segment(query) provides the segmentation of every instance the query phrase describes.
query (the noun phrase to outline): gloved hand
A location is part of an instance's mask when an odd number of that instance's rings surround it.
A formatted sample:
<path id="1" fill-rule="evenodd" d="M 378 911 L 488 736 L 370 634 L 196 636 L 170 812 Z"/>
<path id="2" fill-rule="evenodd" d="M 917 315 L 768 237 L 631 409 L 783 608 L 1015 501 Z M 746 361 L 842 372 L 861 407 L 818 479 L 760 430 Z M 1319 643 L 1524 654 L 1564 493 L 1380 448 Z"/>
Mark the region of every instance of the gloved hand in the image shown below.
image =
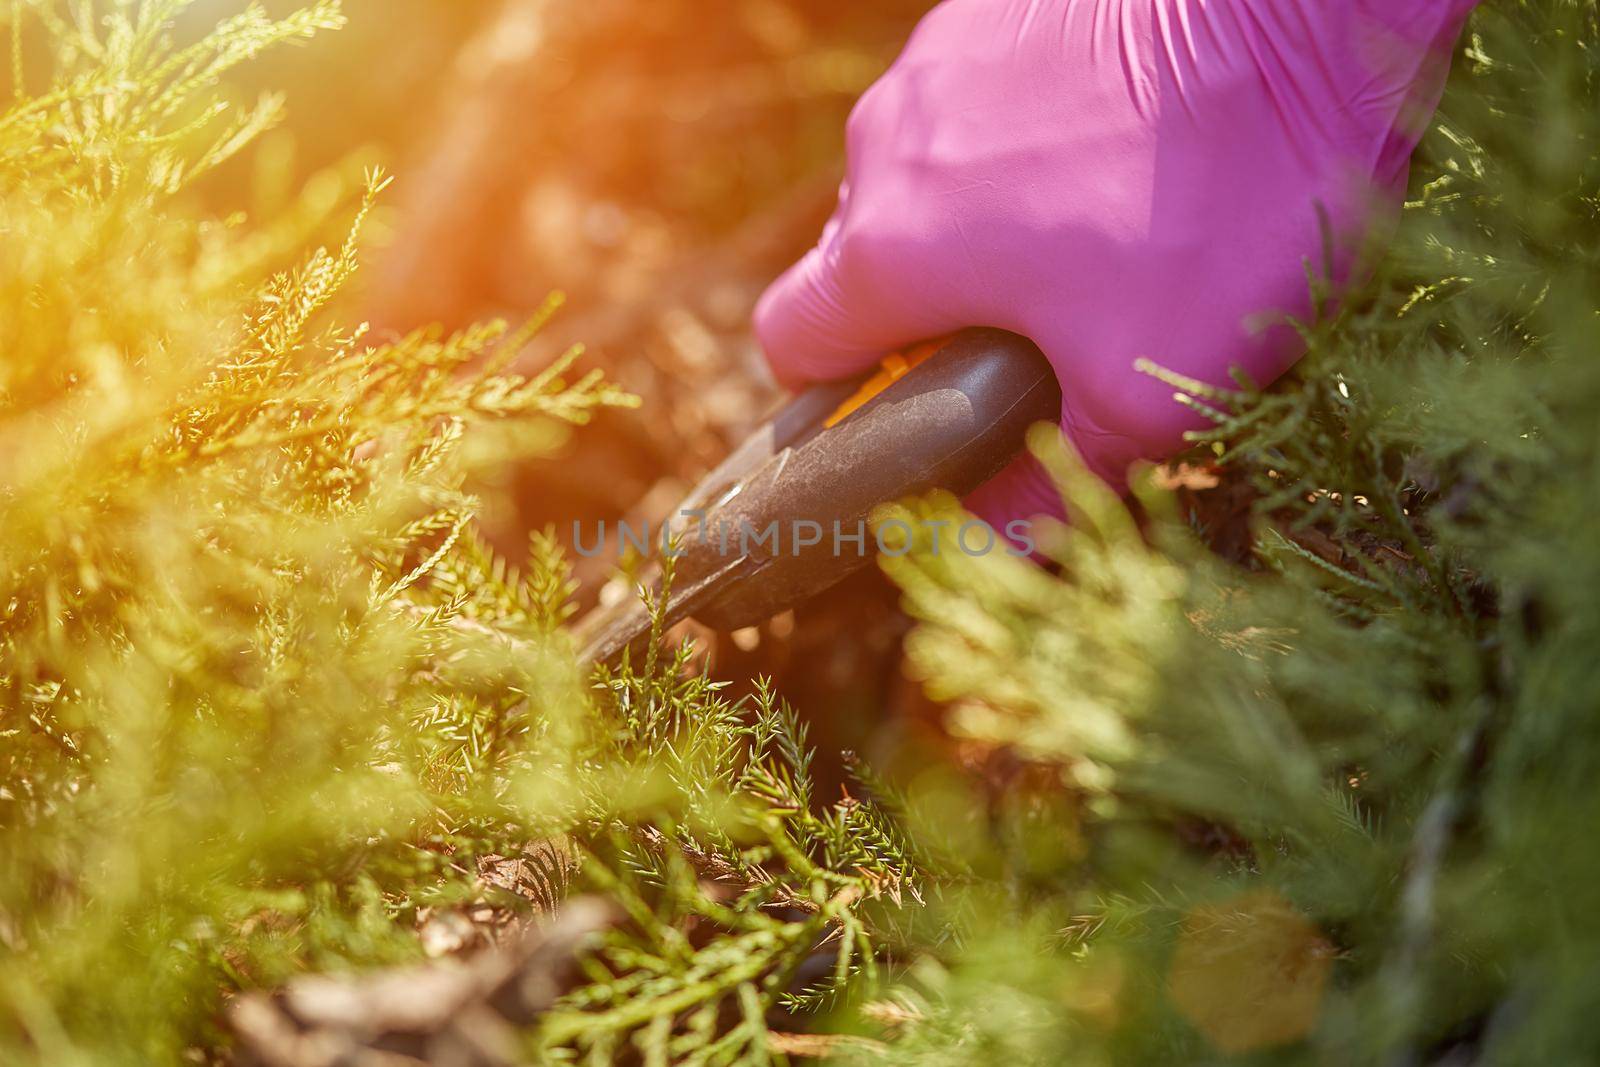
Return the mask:
<path id="1" fill-rule="evenodd" d="M 976 325 L 1003 327 L 1033 338 L 1053 364 L 1063 388 L 1062 426 L 1093 471 L 1119 486 L 1134 459 L 1170 456 L 1197 421 L 1165 385 L 1133 369 L 1139 356 L 1206 382 L 1226 385 L 1233 365 L 1265 384 L 1300 355 L 1296 335 L 1282 317 L 1310 313 L 1306 260 L 1320 270 L 1331 235 L 1335 283 L 1346 279 L 1370 226 L 1390 224 L 1403 194 L 1411 154 L 1438 102 L 1452 45 L 1476 0 L 948 0 L 925 17 L 894 67 L 860 99 L 847 127 L 848 174 L 819 246 L 774 284 L 756 309 L 756 329 L 776 374 L 786 385 L 849 376 L 899 346 Z M 1014 465 L 967 501 L 993 523 L 1061 510 L 1055 491 L 1030 457 Z"/>

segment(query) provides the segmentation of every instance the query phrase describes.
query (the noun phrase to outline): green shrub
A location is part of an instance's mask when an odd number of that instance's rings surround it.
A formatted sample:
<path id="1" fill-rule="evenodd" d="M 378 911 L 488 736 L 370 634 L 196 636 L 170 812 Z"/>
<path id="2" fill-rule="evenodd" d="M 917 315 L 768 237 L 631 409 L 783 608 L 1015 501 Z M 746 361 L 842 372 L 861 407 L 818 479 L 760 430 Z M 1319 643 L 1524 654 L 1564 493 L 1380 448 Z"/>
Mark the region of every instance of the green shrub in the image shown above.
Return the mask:
<path id="1" fill-rule="evenodd" d="M 1003 832 L 989 862 L 1012 892 L 967 952 L 940 961 L 905 987 L 922 1018 L 900 1047 L 934 1062 L 1147 1060 L 1179 1063 L 1244 1053 L 1296 1063 L 1587 1062 L 1596 1056 L 1594 959 L 1600 932 L 1590 900 L 1600 855 L 1585 831 L 1600 810 L 1597 664 L 1599 555 L 1600 263 L 1600 18 L 1592 2 L 1522 2 L 1479 9 L 1438 120 L 1418 158 L 1413 195 L 1395 246 L 1371 286 L 1305 332 L 1311 349 L 1293 380 L 1264 395 L 1246 383 L 1230 394 L 1174 379 L 1183 400 L 1214 416 L 1197 450 L 1255 491 L 1248 565 L 1219 561 L 1202 493 L 1144 492 L 1145 529 L 1045 439 L 1075 519 L 1053 538 L 1060 580 L 1009 560 L 972 560 L 955 551 L 889 564 L 920 624 L 910 659 L 935 694 L 955 703 L 955 729 L 1053 768 L 1083 798 L 1075 819 Z M 1015 929 L 1039 930 L 1028 964 L 1016 963 Z M 1052 834 L 1078 843 L 1065 857 L 1038 843 Z"/>
<path id="2" fill-rule="evenodd" d="M 195 44 L 173 44 L 165 26 L 184 3 L 160 3 L 11 5 L 15 95 L 0 121 L 0 352 L 0 853 L 0 1060 L 166 1062 L 204 1035 L 228 986 L 275 982 L 304 967 L 383 962 L 418 952 L 401 918 L 454 888 L 457 841 L 506 809 L 492 772 L 524 759 L 525 738 L 570 745 L 584 700 L 571 663 L 542 651 L 562 618 L 563 585 L 511 573 L 475 540 L 463 471 L 625 397 L 592 375 L 568 382 L 565 363 L 529 380 L 499 370 L 527 337 L 492 324 L 449 337 L 423 332 L 379 346 L 321 314 L 356 267 L 356 229 L 384 182 L 377 174 L 333 210 L 355 215 L 343 246 L 303 254 L 292 247 L 310 204 L 279 220 L 196 216 L 184 190 L 278 118 L 275 98 L 241 109 L 223 106 L 217 79 L 264 48 L 340 25 L 338 3 L 327 0 L 275 21 L 253 5 Z M 493 422 L 528 427 L 476 456 L 462 446 Z M 41 55 L 52 61 L 48 84 L 29 76 Z"/>

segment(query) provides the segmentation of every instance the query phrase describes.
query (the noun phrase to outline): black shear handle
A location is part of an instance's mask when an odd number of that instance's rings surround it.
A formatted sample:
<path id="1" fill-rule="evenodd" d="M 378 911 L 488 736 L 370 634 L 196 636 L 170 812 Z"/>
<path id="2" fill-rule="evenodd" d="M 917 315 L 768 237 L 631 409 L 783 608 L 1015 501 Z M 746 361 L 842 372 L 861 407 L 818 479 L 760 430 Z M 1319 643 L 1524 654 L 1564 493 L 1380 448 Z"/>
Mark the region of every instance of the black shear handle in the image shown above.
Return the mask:
<path id="1" fill-rule="evenodd" d="M 1035 423 L 1058 421 L 1062 397 L 1053 371 L 1038 348 L 1024 337 L 995 329 L 971 329 L 958 334 L 908 367 L 901 356 L 894 377 L 882 370 L 827 415 L 816 416 L 818 393 L 809 390 L 772 423 L 774 439 L 786 442 L 738 485 L 738 490 L 706 511 L 706 543 L 687 545 L 676 576 L 692 585 L 698 573 L 722 573 L 727 579 L 688 613 L 718 630 L 751 626 L 824 590 L 872 558 L 870 531 L 863 546 L 835 535 L 853 536 L 880 505 L 940 488 L 963 496 L 993 477 L 1023 451 L 1027 429 Z M 777 547 L 724 542 L 722 531 L 763 533 L 775 524 L 779 534 Z M 743 566 L 729 571 L 730 558 L 743 558 Z M 802 544 L 820 531 L 817 544 Z M 792 418 L 801 409 L 808 419 Z"/>
<path id="2" fill-rule="evenodd" d="M 679 509 L 694 516 L 674 522 L 680 538 L 663 619 L 669 624 L 691 616 L 714 629 L 731 630 L 755 625 L 828 588 L 872 558 L 873 532 L 858 538 L 874 510 L 887 503 L 938 488 L 965 495 L 995 475 L 1022 452 L 1030 425 L 1059 419 L 1061 396 L 1053 371 L 1035 344 L 1018 335 L 995 329 L 974 329 L 891 357 L 877 371 L 852 381 L 812 386 L 776 414 L 698 485 Z M 636 601 L 592 614 L 576 633 L 590 661 L 611 661 L 648 634 L 650 616 Z M 651 581 L 660 592 L 659 572 Z"/>

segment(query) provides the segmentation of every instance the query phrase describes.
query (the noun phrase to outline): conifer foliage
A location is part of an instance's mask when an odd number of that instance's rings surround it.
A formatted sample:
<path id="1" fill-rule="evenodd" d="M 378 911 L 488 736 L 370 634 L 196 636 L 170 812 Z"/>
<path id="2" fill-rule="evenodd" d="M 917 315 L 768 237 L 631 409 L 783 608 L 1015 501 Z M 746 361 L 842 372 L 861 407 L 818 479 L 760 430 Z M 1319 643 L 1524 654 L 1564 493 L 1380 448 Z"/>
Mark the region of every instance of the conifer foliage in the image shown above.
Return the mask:
<path id="1" fill-rule="evenodd" d="M 1592 2 L 1488 3 L 1476 13 L 1443 108 L 1421 152 L 1400 237 L 1370 286 L 1303 330 L 1311 350 L 1293 380 L 1265 394 L 1248 382 L 1223 392 L 1149 368 L 1215 424 L 1194 442 L 1221 494 L 1249 485 L 1254 501 L 1244 561 L 1220 559 L 1206 492 L 1173 493 L 1149 480 L 1139 497 L 1144 526 L 1047 439 L 1038 443 L 1065 488 L 1074 523 L 1049 539 L 1061 575 L 950 551 L 890 564 L 921 624 L 910 657 L 936 695 L 954 702 L 957 731 L 1053 768 L 1084 800 L 1054 832 L 1066 856 L 1050 853 L 1032 827 L 993 855 L 1012 892 L 972 949 L 905 986 L 918 1018 L 904 1041 L 928 1062 L 1009 1057 L 1188 1062 L 1252 1053 L 1293 1063 L 1580 1062 L 1596 1055 L 1590 964 L 1600 933 L 1587 899 L 1600 858 L 1583 829 L 1595 816 L 1597 667 L 1596 563 L 1600 300 L 1596 197 L 1600 174 L 1600 15 Z M 1030 927 L 1038 932 L 1028 966 L 1001 956 Z M 990 1017 L 972 1010 L 977 1002 L 1010 1006 Z"/>
<path id="2" fill-rule="evenodd" d="M 907 656 L 982 774 L 937 761 L 879 768 L 847 759 L 854 781 L 837 800 L 815 785 L 804 723 L 769 688 L 736 702 L 673 647 L 584 679 L 563 631 L 571 588 L 555 542 L 538 535 L 515 567 L 476 535 L 467 477 L 630 398 L 567 358 L 531 378 L 508 369 L 543 319 L 376 342 L 329 311 L 357 266 L 358 229 L 386 179 L 372 173 L 322 219 L 308 200 L 280 218 L 203 215 L 190 189 L 279 118 L 279 101 L 228 102 L 223 76 L 264 49 L 340 25 L 334 0 L 274 19 L 252 4 L 199 42 L 171 39 L 182 0 L 14 0 L 7 8 L 12 93 L 0 118 L 0 944 L 0 1061 L 38 1064 L 201 1061 L 228 1055 L 227 1002 L 305 975 L 383 968 L 435 952 L 437 918 L 488 909 L 516 925 L 583 895 L 600 923 L 511 1050 L 526 1061 L 769 1063 L 816 1057 L 889 1063 L 1314 1062 L 1357 1063 L 1584 1062 L 1595 1058 L 1595 850 L 1600 556 L 1600 304 L 1600 15 L 1593 0 L 1491 0 L 1475 17 L 1396 242 L 1370 284 L 1303 327 L 1310 353 L 1291 382 L 1221 391 L 1150 369 L 1211 420 L 1182 473 L 1141 478 L 1135 501 L 1114 497 L 1043 432 L 1035 445 L 1060 482 L 1074 520 L 1039 539 L 1054 568 L 927 543 L 886 564 L 917 621 Z"/>
<path id="3" fill-rule="evenodd" d="M 272 982 L 304 966 L 385 960 L 414 951 L 395 915 L 418 907 L 411 890 L 447 893 L 455 839 L 500 802 L 489 774 L 515 758 L 521 739 L 551 734 L 581 700 L 574 673 L 505 651 L 514 636 L 537 651 L 560 621 L 564 586 L 511 572 L 477 543 L 469 525 L 476 502 L 461 489 L 468 436 L 492 422 L 523 426 L 522 437 L 628 398 L 593 375 L 570 377 L 571 358 L 530 379 L 503 370 L 528 336 L 495 323 L 450 336 L 425 331 L 379 346 L 324 313 L 356 267 L 357 230 L 386 180 L 374 173 L 319 225 L 349 232 L 336 247 L 300 251 L 307 205 L 281 219 L 201 218 L 185 191 L 278 118 L 278 99 L 229 107 L 218 79 L 263 49 L 340 25 L 334 0 L 274 20 L 253 4 L 200 41 L 172 41 L 169 27 L 184 1 L 9 4 L 12 98 L 0 120 L 0 352 L 0 828 L 1 1060 L 171 1062 L 209 1026 L 228 986 Z"/>

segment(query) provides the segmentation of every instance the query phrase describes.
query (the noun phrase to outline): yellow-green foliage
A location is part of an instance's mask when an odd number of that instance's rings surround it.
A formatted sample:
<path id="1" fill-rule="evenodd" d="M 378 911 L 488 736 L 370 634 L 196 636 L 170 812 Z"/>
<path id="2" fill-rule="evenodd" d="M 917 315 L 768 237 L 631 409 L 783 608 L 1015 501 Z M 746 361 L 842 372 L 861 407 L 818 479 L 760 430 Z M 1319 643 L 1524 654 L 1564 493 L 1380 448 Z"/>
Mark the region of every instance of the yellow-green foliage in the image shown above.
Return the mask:
<path id="1" fill-rule="evenodd" d="M 358 227 L 386 181 L 376 173 L 346 198 L 340 243 L 305 254 L 293 246 L 324 194 L 278 218 L 204 217 L 185 189 L 276 119 L 276 101 L 229 109 L 218 76 L 266 46 L 340 24 L 333 0 L 275 22 L 253 5 L 193 45 L 169 42 L 166 27 L 185 2 L 39 1 L 10 8 L 17 91 L 0 121 L 0 354 L 0 1062 L 160 1064 L 222 1044 L 220 1005 L 232 989 L 276 985 L 299 971 L 381 964 L 417 955 L 418 909 L 470 901 L 533 907 L 479 879 L 478 860 L 564 834 L 590 859 L 586 885 L 613 898 L 639 925 L 615 932 L 589 965 L 594 980 L 555 1012 L 536 1039 L 605 1054 L 629 1042 L 765 1057 L 764 1013 L 825 935 L 844 933 L 841 978 L 876 965 L 855 911 L 860 901 L 909 888 L 909 870 L 874 806 L 853 800 L 828 807 L 812 796 L 802 729 L 774 696 L 736 707 L 673 655 L 604 678 L 614 697 L 595 702 L 560 631 L 571 589 L 554 543 L 535 536 L 526 574 L 497 559 L 474 534 L 466 473 L 549 444 L 552 428 L 630 399 L 592 374 L 568 380 L 576 351 L 531 379 L 506 369 L 556 301 L 520 331 L 489 324 L 446 337 L 428 330 L 379 346 L 328 311 L 356 267 Z M 729 936 L 696 953 L 678 926 L 717 921 Z M 738 893 L 736 902 L 702 891 L 697 870 L 714 871 Z M 717 1025 L 726 1002 L 743 1020 L 730 1034 Z M 566 872 L 554 872 L 543 907 L 556 903 Z M 687 1012 L 684 1034 L 660 1025 Z"/>
<path id="2" fill-rule="evenodd" d="M 593 408 L 626 399 L 592 375 L 569 382 L 564 364 L 530 380 L 503 371 L 526 337 L 495 325 L 374 345 L 322 314 L 356 267 L 356 229 L 384 179 L 374 174 L 345 211 L 343 244 L 302 254 L 285 248 L 272 219 L 201 217 L 184 190 L 277 118 L 276 99 L 241 109 L 221 104 L 217 78 L 264 48 L 340 24 L 336 0 L 273 21 L 254 5 L 194 44 L 169 41 L 166 28 L 183 0 L 101 3 L 12 3 L 15 91 L 0 118 L 0 755 L 0 1057 L 12 1063 L 22 1048 L 55 1065 L 90 1056 L 167 1063 L 207 1022 L 226 979 L 268 982 L 311 961 L 376 960 L 410 952 L 362 855 L 390 850 L 427 882 L 428 860 L 389 844 L 456 828 L 443 806 L 483 810 L 493 795 L 464 800 L 484 762 L 516 750 L 484 742 L 535 728 L 549 735 L 580 700 L 570 660 L 547 662 L 542 643 L 562 617 L 562 583 L 510 579 L 473 540 L 461 444 L 486 420 L 515 420 L 540 441 L 539 424 L 582 422 Z"/>

